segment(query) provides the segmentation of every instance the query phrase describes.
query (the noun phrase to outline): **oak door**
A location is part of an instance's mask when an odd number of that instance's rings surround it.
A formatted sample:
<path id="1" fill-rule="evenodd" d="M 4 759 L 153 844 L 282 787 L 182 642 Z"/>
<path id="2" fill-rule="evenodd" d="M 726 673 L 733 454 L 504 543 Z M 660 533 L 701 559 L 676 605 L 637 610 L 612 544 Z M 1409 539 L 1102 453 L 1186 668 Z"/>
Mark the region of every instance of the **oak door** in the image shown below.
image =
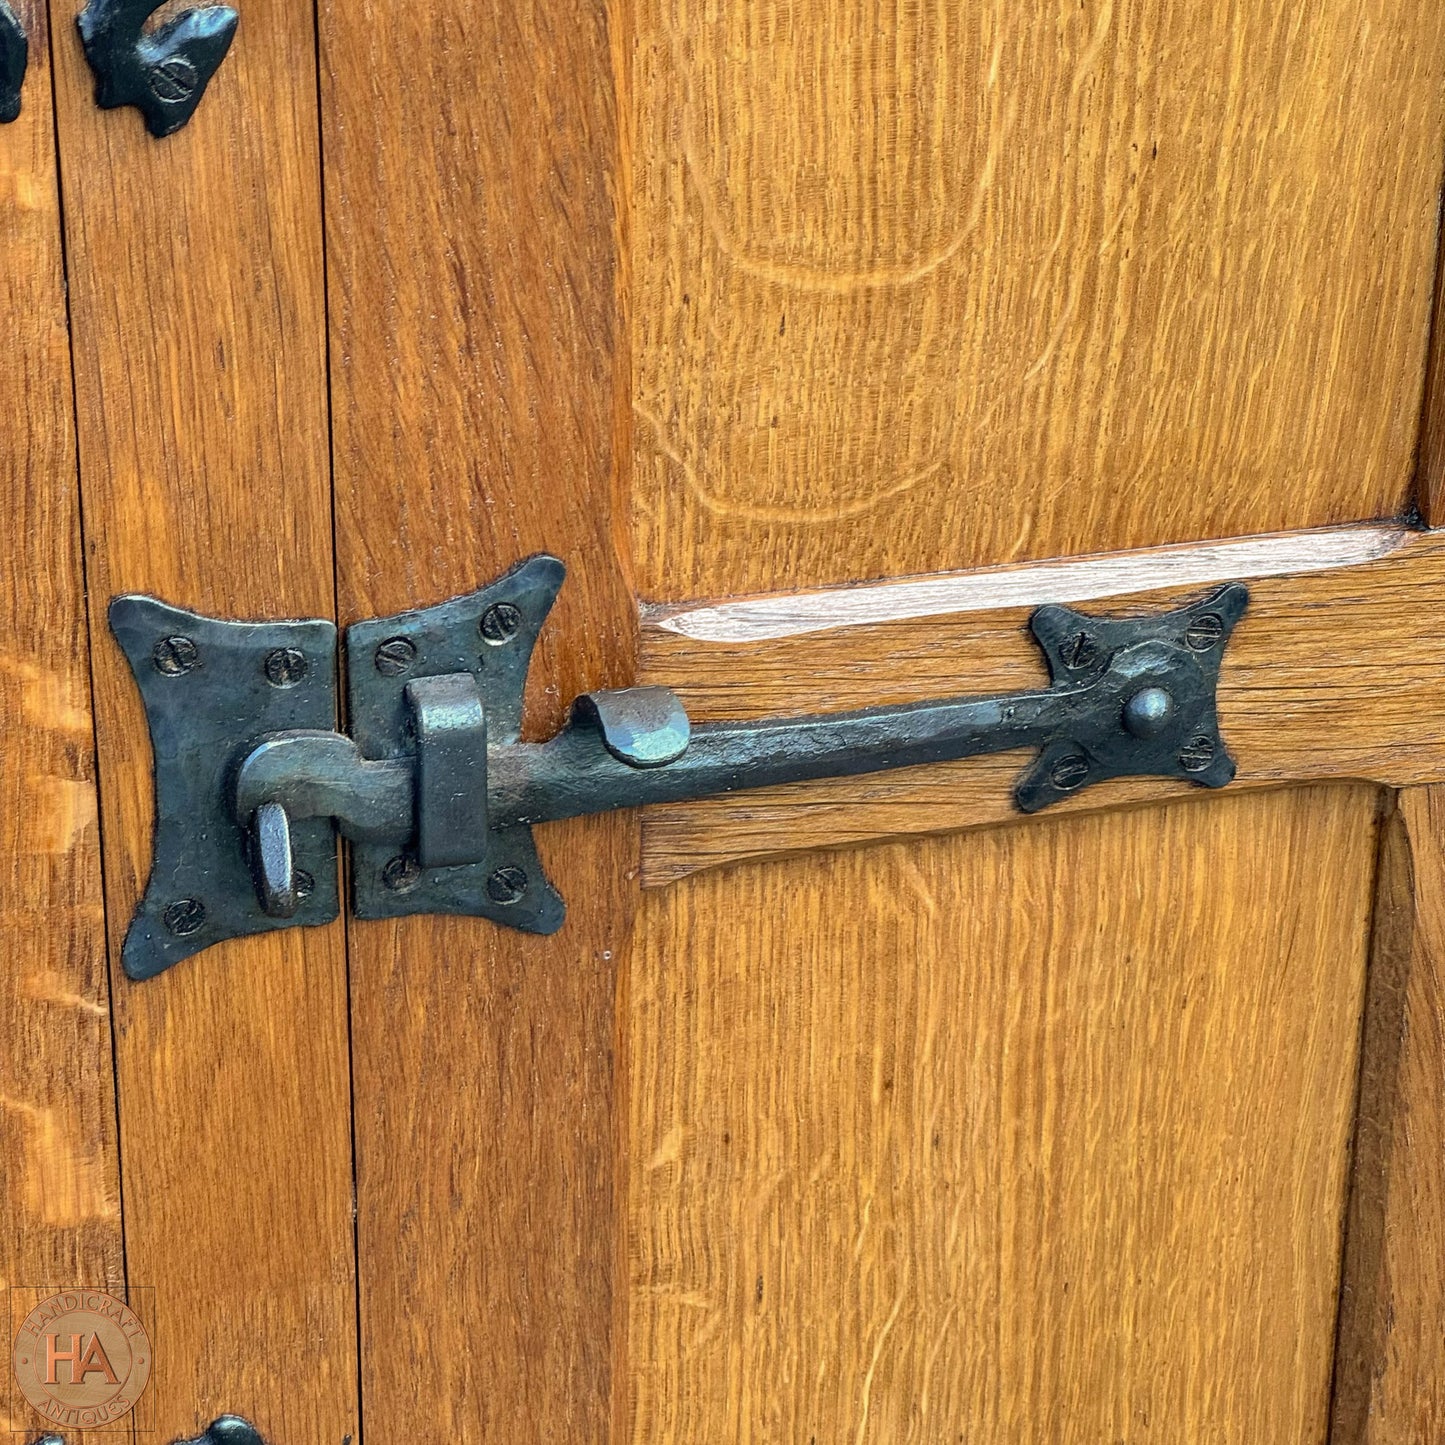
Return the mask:
<path id="1" fill-rule="evenodd" d="M 1442 1071 L 1445 587 L 1445 384 L 1430 384 L 1430 336 L 1445 139 L 1445 9 L 1404 0 L 874 4 L 837 0 L 602 4 L 241 0 L 238 40 L 186 129 L 155 142 L 132 111 L 98 111 L 68 4 L 18 0 L 32 55 L 20 120 L 0 129 L 3 487 L 4 968 L 0 968 L 0 1280 L 14 1288 L 91 1284 L 149 1299 L 157 1350 L 143 1438 L 186 1439 L 232 1411 L 276 1445 L 390 1440 L 818 1445 L 968 1442 L 1433 1442 L 1445 1432 Z M 1155 780 L 1109 783 L 1027 821 L 1010 803 L 1020 753 L 546 826 L 538 838 L 570 919 L 547 940 L 456 917 L 344 923 L 227 943 L 143 984 L 124 979 L 117 950 L 149 865 L 152 766 L 142 713 L 104 610 L 124 590 L 231 617 L 385 615 L 474 588 L 539 549 L 570 568 L 531 675 L 528 734 L 548 736 L 577 692 L 642 679 L 675 687 L 696 719 L 764 716 L 1031 686 L 1044 675 L 1024 623 L 1048 599 L 1103 613 L 1158 608 L 1239 577 L 1253 598 L 1224 662 L 1219 715 L 1240 776 L 1220 795 Z"/>

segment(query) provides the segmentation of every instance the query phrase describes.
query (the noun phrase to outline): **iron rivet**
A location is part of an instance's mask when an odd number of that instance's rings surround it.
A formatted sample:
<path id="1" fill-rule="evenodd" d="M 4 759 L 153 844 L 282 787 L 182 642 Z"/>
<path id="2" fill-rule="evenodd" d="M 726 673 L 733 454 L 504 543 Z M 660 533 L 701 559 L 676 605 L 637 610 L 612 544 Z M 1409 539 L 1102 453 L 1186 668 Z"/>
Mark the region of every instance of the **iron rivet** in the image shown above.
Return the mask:
<path id="1" fill-rule="evenodd" d="M 1158 686 L 1150 686 L 1141 689 L 1128 699 L 1123 710 L 1124 727 L 1136 738 L 1145 739 L 1156 737 L 1170 725 L 1174 716 L 1174 700 L 1167 690 Z"/>
<path id="2" fill-rule="evenodd" d="M 515 605 L 507 602 L 497 602 L 485 610 L 479 625 L 483 640 L 493 645 L 504 645 L 516 634 L 521 624 L 521 612 Z"/>
<path id="3" fill-rule="evenodd" d="M 1191 620 L 1185 632 L 1184 639 L 1187 646 L 1196 651 L 1202 652 L 1209 651 L 1221 640 L 1224 634 L 1224 624 L 1222 619 L 1217 613 L 1204 613 Z"/>
<path id="4" fill-rule="evenodd" d="M 198 931 L 205 921 L 206 911 L 203 904 L 195 898 L 186 897 L 172 901 L 165 908 L 163 914 L 163 922 L 168 931 L 177 936 L 188 936 Z"/>
<path id="5" fill-rule="evenodd" d="M 298 899 L 304 899 L 312 895 L 315 891 L 315 879 L 307 870 L 297 869 L 293 873 L 293 891 Z"/>
<path id="6" fill-rule="evenodd" d="M 190 672 L 200 665 L 199 651 L 193 640 L 186 636 L 175 635 L 159 639 L 153 650 L 153 662 L 157 671 L 167 676 L 179 676 Z"/>
<path id="7" fill-rule="evenodd" d="M 1091 634 L 1082 631 L 1070 637 L 1064 646 L 1062 653 L 1065 664 L 1072 669 L 1078 669 L 1089 666 L 1098 656 L 1098 644 Z"/>
<path id="8" fill-rule="evenodd" d="M 416 886 L 421 877 L 422 870 L 416 859 L 403 855 L 397 855 L 390 859 L 383 868 L 381 877 L 385 887 L 394 892 L 405 892 Z"/>
<path id="9" fill-rule="evenodd" d="M 1080 753 L 1073 753 L 1060 758 L 1053 766 L 1050 773 L 1051 782 L 1060 791 L 1067 792 L 1078 788 L 1088 777 L 1090 766 L 1088 759 Z"/>
<path id="10" fill-rule="evenodd" d="M 268 654 L 264 663 L 264 672 L 269 682 L 275 687 L 286 688 L 294 686 L 303 679 L 308 669 L 308 662 L 303 652 L 296 648 L 285 647 L 276 649 Z"/>
<path id="11" fill-rule="evenodd" d="M 1213 761 L 1215 754 L 1215 744 L 1212 738 L 1201 735 L 1190 741 L 1181 752 L 1179 760 L 1182 768 L 1190 772 L 1200 772 L 1207 768 Z"/>
<path id="12" fill-rule="evenodd" d="M 486 886 L 489 897 L 498 904 L 513 904 L 520 900 L 527 890 L 528 884 L 527 875 L 521 867 L 514 865 L 506 865 L 497 869 L 488 877 Z"/>
<path id="13" fill-rule="evenodd" d="M 379 644 L 374 655 L 374 660 L 377 671 L 386 676 L 397 676 L 407 671 L 416 658 L 416 648 L 409 638 L 398 636 L 386 640 Z"/>

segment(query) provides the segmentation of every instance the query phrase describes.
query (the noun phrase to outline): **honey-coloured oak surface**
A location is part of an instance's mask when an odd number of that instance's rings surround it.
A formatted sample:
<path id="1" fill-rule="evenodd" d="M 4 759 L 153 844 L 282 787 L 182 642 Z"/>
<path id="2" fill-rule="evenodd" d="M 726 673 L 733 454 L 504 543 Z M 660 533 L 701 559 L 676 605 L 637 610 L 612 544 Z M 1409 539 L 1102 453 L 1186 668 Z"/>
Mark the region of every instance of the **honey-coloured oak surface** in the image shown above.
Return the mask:
<path id="1" fill-rule="evenodd" d="M 626 374 L 621 265 L 612 196 L 620 161 L 607 18 L 599 6 L 567 11 L 546 0 L 492 7 L 454 0 L 412 5 L 325 0 L 320 13 L 339 596 L 343 620 L 387 614 L 474 588 L 529 553 L 546 549 L 566 559 L 570 576 L 533 659 L 527 727 L 552 730 L 577 692 L 632 680 L 637 616 L 617 546 L 612 491 L 617 461 L 615 388 Z M 615 991 L 631 913 L 638 821 L 617 815 L 570 824 L 545 841 L 542 862 L 570 905 L 566 929 L 546 940 L 459 918 L 421 917 L 349 927 L 364 1422 L 371 1440 L 590 1442 L 608 1439 L 619 1337 Z"/>
<path id="2" fill-rule="evenodd" d="M 664 601 L 965 567 L 1394 515 L 1410 501 L 1445 149 L 1445 8 L 1403 0 L 1352 0 L 1304 9 L 1255 0 L 1228 5 L 1149 0 L 1055 6 L 996 1 L 884 6 L 857 0 L 711 5 L 698 0 L 636 0 L 630 11 L 635 469 L 631 503 L 641 595 Z"/>
<path id="3" fill-rule="evenodd" d="M 1445 145 L 1445 9 L 1404 0 L 928 4 L 610 0 L 597 4 L 242 0 L 238 38 L 188 127 L 158 144 L 133 111 L 97 111 L 69 6 L 39 17 L 25 0 L 36 58 L 20 127 L 0 128 L 8 405 L 0 486 L 33 554 L 0 561 L 16 610 L 3 715 L 13 963 L 0 984 L 0 1072 L 0 1271 L 51 1269 L 155 1292 L 154 1438 L 189 1439 L 226 1410 L 253 1418 L 271 1445 L 405 1440 L 606 1445 L 857 1445 L 991 1441 L 1348 1445 L 1431 1437 L 1438 1361 L 1430 998 L 1436 804 L 1375 787 L 1445 783 L 1439 615 L 1445 552 L 1408 511 L 1438 522 L 1441 345 L 1430 340 Z M 1008 803 L 1019 755 L 547 827 L 538 840 L 570 919 L 546 941 L 457 917 L 338 924 L 233 942 L 140 985 L 113 966 L 149 855 L 150 753 L 140 706 L 103 617 L 113 593 L 141 589 L 216 615 L 377 617 L 473 588 L 538 549 L 562 555 L 571 574 L 536 654 L 527 735 L 555 730 L 576 693 L 643 680 L 677 686 L 698 719 L 826 710 L 1036 684 L 1043 670 L 1024 623 L 1045 599 L 1103 612 L 1155 609 L 1241 576 L 1255 599 L 1225 658 L 1220 715 L 1242 777 L 1225 795 L 1189 800 L 1135 780 L 1027 822 Z M 100 860 L 112 969 L 101 972 Z"/>
<path id="4" fill-rule="evenodd" d="M 228 1410 L 249 1417 L 270 1441 L 339 1441 L 358 1434 L 352 1175 L 345 963 L 340 930 L 291 931 L 237 941 L 147 984 L 123 978 L 119 946 L 150 861 L 151 751 L 133 679 L 104 622 L 111 595 L 142 590 L 217 616 L 331 615 L 334 611 L 314 29 L 310 10 L 282 0 L 246 0 L 240 36 L 187 129 L 157 143 L 134 110 L 99 111 L 68 6 L 56 5 L 57 106 L 99 745 L 128 1279 L 155 1292 L 156 1355 L 148 1394 L 158 1441 L 190 1437 Z"/>
<path id="5" fill-rule="evenodd" d="M 716 870 L 647 896 L 630 965 L 629 1334 L 633 1389 L 624 1440 L 643 1442 L 886 1441 L 982 1440 L 1064 1445 L 1131 1439 L 1324 1445 L 1375 834 L 1375 792 L 1357 786 L 1162 807 Z"/>
<path id="6" fill-rule="evenodd" d="M 8 539 L 0 554 L 0 759 L 0 928 L 6 947 L 0 974 L 0 1292 L 6 1356 L 0 1363 L 0 1430 L 26 1431 L 35 1423 L 13 1383 L 8 1357 L 14 1304 L 29 1287 L 81 1282 L 125 1296 L 117 1141 L 88 651 L 81 559 L 73 409 L 49 62 L 49 28 L 43 6 L 23 0 L 14 8 L 29 35 L 31 61 L 19 121 L 0 127 L 0 313 L 6 322 L 5 359 L 0 368 L 0 494 L 5 500 Z"/>
<path id="7" fill-rule="evenodd" d="M 1445 1331 L 1445 1183 L 1438 1164 L 1445 1150 L 1445 855 L 1445 791 L 1438 786 L 1403 790 L 1384 828 L 1375 908 L 1353 1177 L 1341 1306 L 1332 1438 L 1339 1445 L 1408 1445 L 1438 1439 L 1445 1428 L 1445 1383 L 1440 1353 Z"/>

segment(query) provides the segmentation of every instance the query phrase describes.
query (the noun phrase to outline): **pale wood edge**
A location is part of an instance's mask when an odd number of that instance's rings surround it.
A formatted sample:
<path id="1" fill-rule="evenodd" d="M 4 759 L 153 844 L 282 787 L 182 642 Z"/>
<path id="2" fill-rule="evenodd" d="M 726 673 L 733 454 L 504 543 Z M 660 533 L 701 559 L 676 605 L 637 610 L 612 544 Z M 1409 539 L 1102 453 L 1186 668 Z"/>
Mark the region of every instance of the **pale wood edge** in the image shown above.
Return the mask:
<path id="1" fill-rule="evenodd" d="M 748 643 L 875 623 L 1024 606 L 1082 603 L 1167 588 L 1292 575 L 1357 566 L 1385 557 L 1407 544 L 1412 530 L 1400 521 L 1232 538 L 901 579 L 826 590 L 775 594 L 678 605 L 644 604 L 642 626 L 703 642 Z"/>
<path id="2" fill-rule="evenodd" d="M 1363 781 L 1390 787 L 1445 782 L 1445 740 L 1413 722 L 1441 663 L 1428 619 L 1445 585 L 1445 544 L 1439 535 L 1397 526 L 1336 529 L 1331 535 L 1373 540 L 1345 567 L 1252 577 L 1256 601 L 1226 660 L 1220 691 L 1221 722 L 1241 769 L 1230 790 L 1310 782 Z M 1011 801 L 1012 780 L 1024 761 L 1020 755 L 1001 755 L 851 780 L 836 780 L 644 810 L 642 885 L 663 886 L 700 869 L 805 850 L 1023 822 Z M 888 701 L 902 700 L 912 685 L 904 671 L 924 629 L 950 629 L 948 639 L 964 647 L 1021 630 L 1029 608 L 1016 604 L 990 616 L 964 608 L 979 619 L 939 616 L 913 630 L 911 614 L 876 624 L 846 624 L 800 640 L 795 630 L 761 641 L 705 643 L 644 619 L 642 680 L 686 688 L 693 677 L 705 695 L 747 711 L 756 701 L 777 712 L 778 658 L 816 660 L 831 690 L 819 709 L 862 705 L 858 678 L 876 681 Z M 1050 811 L 1096 811 L 1206 794 L 1184 783 L 1135 778 L 1099 786 Z M 1150 607 L 1190 591 L 1171 562 L 1177 548 L 1090 562 L 1105 578 L 1126 575 L 1151 580 L 1158 596 L 1130 595 Z M 1051 565 L 1025 570 L 1041 583 L 1038 602 L 1052 597 Z M 1287 555 L 1286 539 L 1276 539 L 1278 555 Z M 1334 709 L 1330 695 L 1338 686 L 1341 707 Z"/>

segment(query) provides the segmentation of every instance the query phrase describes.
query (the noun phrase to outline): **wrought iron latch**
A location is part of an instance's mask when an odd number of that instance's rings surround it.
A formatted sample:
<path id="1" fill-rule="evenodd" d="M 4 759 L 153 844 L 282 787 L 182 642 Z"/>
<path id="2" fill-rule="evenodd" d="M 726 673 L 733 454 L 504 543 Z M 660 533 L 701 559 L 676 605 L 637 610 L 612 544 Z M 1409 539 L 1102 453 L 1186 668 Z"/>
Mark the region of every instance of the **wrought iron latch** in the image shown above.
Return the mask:
<path id="1" fill-rule="evenodd" d="M 1151 616 L 1108 619 L 1046 605 L 1030 621 L 1053 678 L 1048 688 L 829 714 L 692 726 L 678 698 L 659 686 L 591 693 L 576 700 L 568 727 L 545 743 L 520 741 L 523 695 L 532 649 L 565 575 L 561 561 L 542 554 L 522 563 L 489 587 L 430 608 L 354 624 L 346 634 L 350 734 L 336 732 L 336 630 L 328 621 L 235 622 L 207 618 L 137 594 L 112 601 L 110 623 L 133 669 L 148 715 L 155 760 L 156 818 L 152 875 L 124 945 L 123 964 L 131 978 L 148 978 L 216 941 L 273 928 L 330 921 L 340 911 L 335 832 L 351 840 L 354 912 L 365 919 L 420 913 L 466 913 L 539 934 L 561 927 L 565 906 L 542 872 L 530 830 L 535 824 L 597 812 L 818 778 L 864 773 L 1026 747 L 1040 750 L 1015 787 L 1018 807 L 1031 813 L 1103 779 L 1146 774 L 1223 787 L 1236 771 L 1219 732 L 1214 698 L 1222 653 L 1249 595 L 1235 582 L 1188 606 Z"/>

